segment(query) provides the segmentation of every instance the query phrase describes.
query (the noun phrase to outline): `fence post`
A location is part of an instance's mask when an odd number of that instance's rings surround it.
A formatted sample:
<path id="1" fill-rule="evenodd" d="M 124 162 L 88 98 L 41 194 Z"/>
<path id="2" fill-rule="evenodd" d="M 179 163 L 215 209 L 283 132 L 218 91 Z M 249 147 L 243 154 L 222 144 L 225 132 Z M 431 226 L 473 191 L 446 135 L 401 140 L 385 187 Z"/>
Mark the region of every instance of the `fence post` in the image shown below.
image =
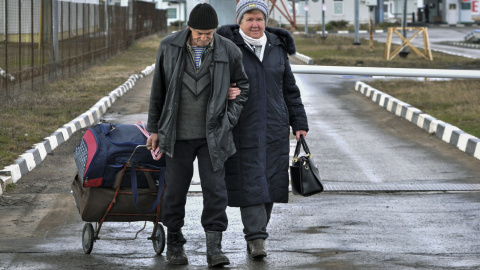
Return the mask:
<path id="1" fill-rule="evenodd" d="M 82 64 L 82 71 L 84 71 L 86 67 L 86 63 L 85 63 L 88 58 L 86 55 L 86 48 L 85 50 L 86 42 L 86 34 L 85 29 L 86 23 L 85 8 L 86 4 L 84 3 L 81 4 L 82 10 L 82 26 L 81 24 L 82 30 L 82 39 L 81 37 L 82 43 L 82 54 L 81 58 Z"/>
<path id="2" fill-rule="evenodd" d="M 8 65 L 8 16 L 8 11 L 7 13 L 8 7 L 8 1 L 5 1 L 5 72 L 5 79 L 4 77 L 5 90 L 8 96 L 8 76 L 9 72 Z"/>
<path id="3" fill-rule="evenodd" d="M 61 12 L 60 21 L 60 30 L 59 28 L 61 35 L 60 40 L 63 44 L 64 42 L 64 2 L 60 2 L 60 8 Z M 65 57 L 64 56 L 64 50 L 62 47 L 61 51 L 62 51 L 60 58 L 61 77 L 64 78 L 65 78 L 64 71 L 65 62 L 64 61 Z"/>
<path id="4" fill-rule="evenodd" d="M 109 23 L 108 12 L 109 0 L 108 0 L 106 1 L 105 2 L 105 37 L 106 35 L 105 43 L 105 47 L 108 51 L 109 43 L 108 39 L 109 35 Z"/>
<path id="5" fill-rule="evenodd" d="M 79 67 L 78 60 L 79 59 L 78 54 L 78 43 L 79 39 L 78 26 L 78 16 L 79 3 L 75 3 L 75 57 L 74 55 L 75 63 L 75 73 L 78 74 L 79 70 L 78 71 Z"/>
<path id="6" fill-rule="evenodd" d="M 52 0 L 52 38 L 53 48 L 54 54 L 53 52 L 54 60 L 53 66 L 54 68 L 53 73 L 55 78 L 57 77 L 57 73 L 59 57 L 58 48 L 59 50 L 58 43 L 59 43 L 58 36 L 58 0 Z"/>
<path id="7" fill-rule="evenodd" d="M 18 66 L 18 73 L 17 78 L 19 81 L 18 83 L 20 90 L 22 86 L 22 60 L 21 62 L 22 56 L 22 29 L 21 10 L 21 4 L 19 0 L 18 5 L 18 44 L 19 58 L 20 60 Z"/>
<path id="8" fill-rule="evenodd" d="M 31 22 L 31 26 L 30 30 L 31 34 L 31 60 L 30 67 L 32 71 L 31 74 L 31 89 L 35 88 L 34 87 L 34 79 L 35 75 L 34 68 L 35 63 L 34 58 L 35 49 L 34 46 L 35 42 L 34 41 L 35 36 L 34 35 L 34 20 L 33 22 L 34 14 L 34 5 L 33 0 L 30 1 L 31 6 L 30 10 L 31 14 L 30 20 Z"/>
<path id="9" fill-rule="evenodd" d="M 71 11 L 71 7 L 72 3 L 71 2 L 67 2 L 68 8 L 68 48 L 68 76 L 71 76 L 72 70 L 71 72 L 71 67 L 72 63 L 71 54 L 72 46 L 70 45 L 71 43 L 71 35 L 72 31 L 71 20 L 72 16 Z"/>

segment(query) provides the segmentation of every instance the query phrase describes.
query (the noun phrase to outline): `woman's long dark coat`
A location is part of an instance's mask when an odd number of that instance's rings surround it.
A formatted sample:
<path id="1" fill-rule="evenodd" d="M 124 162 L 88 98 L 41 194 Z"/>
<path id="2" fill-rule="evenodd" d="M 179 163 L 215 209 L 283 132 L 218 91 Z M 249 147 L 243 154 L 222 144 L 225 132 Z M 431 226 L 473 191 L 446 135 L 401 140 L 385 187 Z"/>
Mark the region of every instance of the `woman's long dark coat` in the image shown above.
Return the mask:
<path id="1" fill-rule="evenodd" d="M 283 29 L 267 28 L 265 32 L 268 40 L 265 49 L 263 63 L 258 59 L 251 48 L 244 41 L 240 34 L 238 25 L 226 25 L 217 30 L 217 33 L 231 40 L 242 50 L 244 67 L 249 79 L 249 98 L 233 131 L 237 153 L 229 158 L 225 164 L 229 206 L 243 207 L 271 202 L 288 202 L 289 169 L 289 135 L 291 126 L 294 134 L 297 130 L 308 130 L 307 117 L 302 103 L 299 89 L 296 84 L 289 62 L 287 54 L 293 54 L 297 51 L 291 34 Z"/>

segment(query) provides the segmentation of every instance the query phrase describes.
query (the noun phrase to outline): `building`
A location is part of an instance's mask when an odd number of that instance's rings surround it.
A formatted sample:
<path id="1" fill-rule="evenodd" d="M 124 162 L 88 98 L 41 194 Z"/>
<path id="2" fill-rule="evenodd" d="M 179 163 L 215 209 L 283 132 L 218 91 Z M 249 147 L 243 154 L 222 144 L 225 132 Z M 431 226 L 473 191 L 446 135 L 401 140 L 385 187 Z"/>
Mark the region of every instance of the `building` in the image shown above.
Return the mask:
<path id="1" fill-rule="evenodd" d="M 295 5 L 296 25 L 304 25 L 307 21 L 308 25 L 322 25 L 322 9 L 325 13 L 325 22 L 336 21 L 346 21 L 353 25 L 355 19 L 354 8 L 356 0 L 266 0 L 272 12 L 270 17 L 282 25 L 290 23 L 284 15 L 288 14 L 293 18 L 293 5 Z M 422 22 L 452 24 L 471 23 L 477 20 L 480 21 L 480 0 L 405 0 L 407 23 L 416 22 Z M 235 7 L 237 0 L 142 0 L 156 3 L 156 8 L 167 10 L 168 17 L 167 24 L 177 21 L 185 23 L 188 19 L 188 15 L 195 5 L 204 2 L 212 4 L 217 10 L 220 24 L 235 23 Z M 371 18 L 374 23 L 385 22 L 396 22 L 401 23 L 403 16 L 404 0 L 359 0 L 359 24 L 369 24 Z M 129 0 L 99 0 L 109 2 L 116 5 L 128 5 Z M 96 0 L 71 0 L 79 2 Z M 428 5 L 428 20 L 425 10 Z M 308 10 L 308 17 L 304 16 Z M 274 8 L 273 2 L 277 3 Z M 383 5 L 379 6 L 381 1 Z M 227 8 L 231 5 L 231 9 Z"/>

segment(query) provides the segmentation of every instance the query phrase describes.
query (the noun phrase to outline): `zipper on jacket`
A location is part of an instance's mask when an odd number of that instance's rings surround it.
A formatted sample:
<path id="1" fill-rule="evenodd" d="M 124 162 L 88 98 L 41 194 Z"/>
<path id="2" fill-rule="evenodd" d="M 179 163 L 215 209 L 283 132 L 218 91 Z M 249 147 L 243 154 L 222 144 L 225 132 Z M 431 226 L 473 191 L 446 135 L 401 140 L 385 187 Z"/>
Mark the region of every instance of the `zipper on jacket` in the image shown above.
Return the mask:
<path id="1" fill-rule="evenodd" d="M 211 87 L 209 99 L 207 110 L 206 119 L 205 118 L 206 126 L 206 135 L 208 139 L 208 108 L 211 105 L 213 96 L 214 88 L 215 84 L 214 83 L 214 79 L 215 65 L 213 59 L 210 65 L 210 73 L 211 81 L 210 83 Z"/>
<path id="2" fill-rule="evenodd" d="M 174 122 L 172 134 L 171 145 L 172 149 L 170 150 L 173 158 L 174 154 L 174 150 L 176 139 L 176 126 L 177 122 L 178 106 L 180 95 L 181 87 L 179 90 L 179 86 L 182 87 L 182 81 L 183 75 L 185 71 L 185 53 L 188 53 L 187 49 L 185 45 L 181 51 L 182 63 L 183 67 L 182 68 L 181 74 L 178 75 L 177 82 L 177 88 L 173 90 L 175 91 L 174 96 L 175 94 L 174 101 L 174 111 L 172 117 L 174 120 Z"/>
<path id="3" fill-rule="evenodd" d="M 215 64 L 214 60 L 213 60 L 210 65 L 211 86 L 211 88 L 209 100 L 207 109 L 206 120 L 205 118 L 206 126 L 206 133 L 207 147 L 209 148 L 209 152 L 212 153 L 210 150 L 210 147 L 208 147 L 208 113 L 208 109 L 210 106 L 212 102 L 215 84 L 214 81 L 215 68 Z M 217 137 L 214 133 L 216 147 L 217 149 L 219 144 L 217 140 Z M 219 127 L 218 126 L 218 120 L 220 119 L 216 119 L 217 121 L 217 126 L 215 126 L 213 131 L 214 131 L 215 134 L 215 128 Z M 213 160 L 211 157 L 212 164 L 213 166 Z M 228 103 L 228 98 L 227 101 Z"/>

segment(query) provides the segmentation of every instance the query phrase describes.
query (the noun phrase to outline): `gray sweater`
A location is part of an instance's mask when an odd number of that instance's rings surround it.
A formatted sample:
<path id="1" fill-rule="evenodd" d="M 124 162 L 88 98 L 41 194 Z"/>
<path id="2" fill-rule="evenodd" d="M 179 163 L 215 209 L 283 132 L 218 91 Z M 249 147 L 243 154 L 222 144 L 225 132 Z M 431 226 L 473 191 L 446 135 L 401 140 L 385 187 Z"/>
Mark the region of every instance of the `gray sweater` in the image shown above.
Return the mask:
<path id="1" fill-rule="evenodd" d="M 211 78 L 209 68 L 210 63 L 212 63 L 212 53 L 207 48 L 207 53 L 203 59 L 200 67 L 197 71 L 192 57 L 186 57 L 185 69 L 183 74 L 182 83 L 182 89 L 180 95 L 177 123 L 177 139 L 180 140 L 201 139 L 206 138 L 206 113 L 208 104 L 208 100 L 211 94 Z"/>

